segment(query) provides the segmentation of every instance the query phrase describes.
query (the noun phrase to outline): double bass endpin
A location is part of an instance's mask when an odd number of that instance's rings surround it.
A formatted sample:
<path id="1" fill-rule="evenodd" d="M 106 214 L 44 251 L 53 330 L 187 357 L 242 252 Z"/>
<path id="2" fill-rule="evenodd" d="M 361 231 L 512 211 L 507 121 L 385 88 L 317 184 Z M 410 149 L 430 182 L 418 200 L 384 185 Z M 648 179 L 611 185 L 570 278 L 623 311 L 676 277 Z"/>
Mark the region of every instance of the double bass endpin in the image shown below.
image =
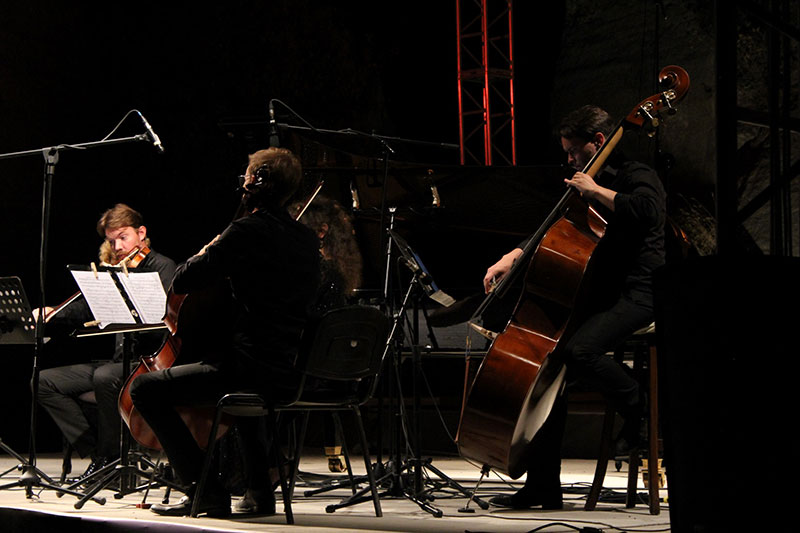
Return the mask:
<path id="1" fill-rule="evenodd" d="M 471 327 L 480 334 L 486 338 L 493 341 L 498 335 L 498 333 L 489 330 L 478 325 L 473 322 L 470 322 L 469 325 Z"/>

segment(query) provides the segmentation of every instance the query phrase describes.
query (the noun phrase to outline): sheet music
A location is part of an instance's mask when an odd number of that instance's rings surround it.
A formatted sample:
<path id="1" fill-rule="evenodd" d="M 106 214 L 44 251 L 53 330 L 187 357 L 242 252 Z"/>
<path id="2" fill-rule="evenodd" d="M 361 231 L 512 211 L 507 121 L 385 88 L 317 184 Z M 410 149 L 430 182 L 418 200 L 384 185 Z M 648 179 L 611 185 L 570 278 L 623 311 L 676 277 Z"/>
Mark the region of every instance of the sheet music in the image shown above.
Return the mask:
<path id="1" fill-rule="evenodd" d="M 137 272 L 129 271 L 127 276 L 121 272 L 116 275 L 120 281 L 144 324 L 156 324 L 161 322 L 164 316 L 166 308 L 166 296 L 158 272 Z"/>
<path id="2" fill-rule="evenodd" d="M 70 270 L 73 276 L 86 300 L 95 319 L 100 321 L 99 328 L 103 328 L 112 323 L 127 324 L 134 324 L 135 320 L 132 315 L 109 272 L 98 272 L 86 271 Z"/>

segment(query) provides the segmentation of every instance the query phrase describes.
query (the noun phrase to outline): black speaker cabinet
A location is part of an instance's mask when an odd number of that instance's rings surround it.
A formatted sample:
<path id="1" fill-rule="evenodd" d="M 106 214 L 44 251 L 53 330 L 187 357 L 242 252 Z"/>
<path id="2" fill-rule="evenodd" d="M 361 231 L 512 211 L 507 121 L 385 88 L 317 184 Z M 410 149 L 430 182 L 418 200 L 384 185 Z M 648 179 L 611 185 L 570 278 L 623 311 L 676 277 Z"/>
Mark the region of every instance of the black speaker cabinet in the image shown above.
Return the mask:
<path id="1" fill-rule="evenodd" d="M 661 412 L 671 525 L 674 532 L 738 531 L 775 531 L 788 526 L 782 519 L 796 513 L 784 491 L 796 482 L 797 410 L 800 379 L 795 372 L 800 354 L 800 258 L 758 257 L 703 257 L 666 266 L 656 273 L 655 281 Z"/>

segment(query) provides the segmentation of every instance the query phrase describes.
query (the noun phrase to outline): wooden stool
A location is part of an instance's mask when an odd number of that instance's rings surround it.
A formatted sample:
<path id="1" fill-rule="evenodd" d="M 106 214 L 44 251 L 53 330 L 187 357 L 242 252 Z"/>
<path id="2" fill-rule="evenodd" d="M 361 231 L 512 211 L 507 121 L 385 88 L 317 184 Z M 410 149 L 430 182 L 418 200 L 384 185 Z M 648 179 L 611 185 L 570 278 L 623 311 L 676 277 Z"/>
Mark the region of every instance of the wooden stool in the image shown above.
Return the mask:
<path id="1" fill-rule="evenodd" d="M 657 354 L 655 340 L 655 325 L 651 325 L 635 332 L 625 344 L 614 353 L 615 359 L 621 362 L 625 349 L 633 344 L 634 364 L 635 375 L 646 374 L 646 385 L 649 391 L 649 400 L 647 416 L 647 448 L 646 448 L 650 514 L 655 515 L 660 513 L 659 485 L 660 479 L 658 456 L 659 449 L 658 426 L 658 393 Z M 607 404 L 604 417 L 600 451 L 591 488 L 584 508 L 588 511 L 594 510 L 599 498 L 609 461 L 612 457 L 612 449 L 614 444 L 613 429 L 615 418 L 615 410 Z M 637 481 L 640 463 L 640 450 L 632 450 L 629 459 L 629 468 L 626 503 L 627 508 L 635 507 L 637 494 Z"/>

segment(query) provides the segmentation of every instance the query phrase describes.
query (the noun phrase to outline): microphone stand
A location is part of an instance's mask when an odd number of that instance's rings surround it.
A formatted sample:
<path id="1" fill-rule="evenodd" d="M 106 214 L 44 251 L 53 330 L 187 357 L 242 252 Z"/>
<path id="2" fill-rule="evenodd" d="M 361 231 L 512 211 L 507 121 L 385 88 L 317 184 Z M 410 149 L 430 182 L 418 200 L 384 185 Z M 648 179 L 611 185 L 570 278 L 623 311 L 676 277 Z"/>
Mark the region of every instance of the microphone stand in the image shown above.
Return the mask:
<path id="1" fill-rule="evenodd" d="M 37 404 L 39 384 L 39 359 L 42 354 L 44 342 L 44 317 L 41 311 L 45 305 L 45 284 L 52 186 L 60 153 L 69 150 L 81 150 L 115 144 L 144 141 L 152 141 L 146 133 L 133 136 L 76 144 L 64 144 L 32 150 L 0 154 L 0 160 L 38 155 L 44 155 L 45 165 L 41 212 L 39 259 L 39 303 L 35 331 L 35 344 L 32 373 L 30 384 L 31 392 L 31 403 L 29 445 L 29 456 L 27 461 L 20 465 L 22 473 L 17 482 L 0 486 L 0 491 L 7 488 L 24 487 L 27 499 L 33 498 L 33 488 L 36 487 L 73 495 L 80 498 L 86 497 L 83 493 L 59 486 L 36 466 L 36 440 Z M 90 498 L 102 506 L 106 500 L 102 496 Z M 20 454 L 12 453 L 16 458 Z"/>

